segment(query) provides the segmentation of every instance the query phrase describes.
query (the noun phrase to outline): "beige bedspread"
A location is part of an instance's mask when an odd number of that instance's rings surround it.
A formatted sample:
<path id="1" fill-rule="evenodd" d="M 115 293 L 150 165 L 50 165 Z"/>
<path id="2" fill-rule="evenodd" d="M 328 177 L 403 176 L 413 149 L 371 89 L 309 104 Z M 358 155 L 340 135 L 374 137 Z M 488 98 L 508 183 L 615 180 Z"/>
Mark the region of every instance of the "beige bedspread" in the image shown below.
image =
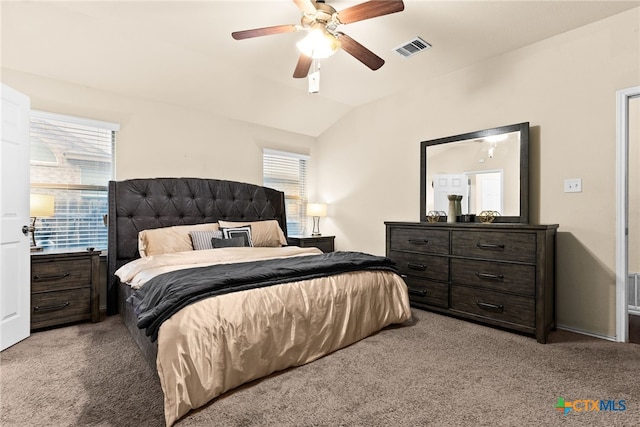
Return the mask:
<path id="1" fill-rule="evenodd" d="M 297 282 L 223 295 L 203 300 L 186 307 L 162 324 L 159 331 L 157 366 L 164 395 L 166 424 L 170 426 L 192 409 L 200 407 L 221 394 L 242 384 L 280 370 L 305 364 L 366 337 L 390 324 L 404 322 L 411 317 L 407 289 L 403 280 L 396 274 L 384 271 L 368 271 L 342 274 L 329 277 Z M 282 256 L 298 256 L 318 252 L 312 248 L 231 248 L 197 251 L 184 257 L 157 256 L 155 260 L 142 261 L 145 267 L 127 265 L 125 270 L 116 272 L 122 280 L 128 278 L 139 286 L 153 275 L 148 273 L 148 268 L 156 271 L 168 271 L 172 262 L 166 258 L 197 258 L 199 266 L 207 256 L 201 253 L 210 252 L 227 262 L 234 262 Z M 180 260 L 177 268 L 194 265 L 189 261 Z M 144 274 L 144 280 L 135 281 L 137 274 Z"/>

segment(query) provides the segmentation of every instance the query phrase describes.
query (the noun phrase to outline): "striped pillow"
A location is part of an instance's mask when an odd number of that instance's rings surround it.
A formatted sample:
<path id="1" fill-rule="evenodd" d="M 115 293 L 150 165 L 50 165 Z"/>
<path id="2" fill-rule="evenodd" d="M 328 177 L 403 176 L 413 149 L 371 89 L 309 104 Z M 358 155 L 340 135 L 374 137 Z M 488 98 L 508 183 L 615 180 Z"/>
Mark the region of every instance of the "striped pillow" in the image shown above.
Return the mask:
<path id="1" fill-rule="evenodd" d="M 213 249 L 212 238 L 222 238 L 223 236 L 222 231 L 218 230 L 213 230 L 209 231 L 194 231 L 190 232 L 192 244 L 194 250 L 200 250 Z"/>

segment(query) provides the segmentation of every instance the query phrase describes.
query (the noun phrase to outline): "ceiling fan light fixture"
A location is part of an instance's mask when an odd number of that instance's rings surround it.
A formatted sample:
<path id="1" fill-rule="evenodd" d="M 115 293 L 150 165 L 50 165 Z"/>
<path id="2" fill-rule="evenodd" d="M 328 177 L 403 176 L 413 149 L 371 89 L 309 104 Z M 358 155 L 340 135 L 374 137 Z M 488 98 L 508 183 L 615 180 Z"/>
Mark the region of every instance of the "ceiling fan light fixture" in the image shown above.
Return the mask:
<path id="1" fill-rule="evenodd" d="M 323 28 L 314 28 L 302 39 L 296 45 L 300 52 L 308 57 L 316 59 L 322 59 L 330 57 L 340 49 L 341 44 L 337 37 L 327 31 Z"/>

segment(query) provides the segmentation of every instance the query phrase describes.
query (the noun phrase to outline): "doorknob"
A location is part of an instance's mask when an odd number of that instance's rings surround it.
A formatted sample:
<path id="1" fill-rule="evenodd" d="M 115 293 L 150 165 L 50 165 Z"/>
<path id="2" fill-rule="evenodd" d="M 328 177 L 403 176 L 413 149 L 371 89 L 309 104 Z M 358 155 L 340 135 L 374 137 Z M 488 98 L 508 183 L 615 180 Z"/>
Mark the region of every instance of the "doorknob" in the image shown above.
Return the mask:
<path id="1" fill-rule="evenodd" d="M 26 237 L 28 235 L 29 231 L 29 227 L 25 225 L 21 229 L 23 233 Z"/>

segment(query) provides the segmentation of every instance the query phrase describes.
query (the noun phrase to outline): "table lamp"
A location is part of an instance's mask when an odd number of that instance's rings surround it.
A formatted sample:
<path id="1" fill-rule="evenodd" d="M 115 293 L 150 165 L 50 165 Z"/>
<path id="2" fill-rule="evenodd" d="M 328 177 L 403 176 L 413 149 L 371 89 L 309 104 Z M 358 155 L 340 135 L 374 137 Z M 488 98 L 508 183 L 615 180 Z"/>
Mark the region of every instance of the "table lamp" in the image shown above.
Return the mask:
<path id="1" fill-rule="evenodd" d="M 313 227 L 312 236 L 320 236 L 321 234 L 319 229 L 319 225 L 320 217 L 327 217 L 327 208 L 326 204 L 314 203 L 308 203 L 307 206 L 307 215 L 313 217 Z"/>
<path id="2" fill-rule="evenodd" d="M 54 195 L 32 194 L 30 196 L 30 216 L 32 220 L 32 224 L 29 228 L 32 238 L 31 247 L 31 251 L 37 251 L 42 250 L 42 247 L 38 247 L 35 240 L 36 221 L 37 217 L 50 217 L 54 215 Z"/>

